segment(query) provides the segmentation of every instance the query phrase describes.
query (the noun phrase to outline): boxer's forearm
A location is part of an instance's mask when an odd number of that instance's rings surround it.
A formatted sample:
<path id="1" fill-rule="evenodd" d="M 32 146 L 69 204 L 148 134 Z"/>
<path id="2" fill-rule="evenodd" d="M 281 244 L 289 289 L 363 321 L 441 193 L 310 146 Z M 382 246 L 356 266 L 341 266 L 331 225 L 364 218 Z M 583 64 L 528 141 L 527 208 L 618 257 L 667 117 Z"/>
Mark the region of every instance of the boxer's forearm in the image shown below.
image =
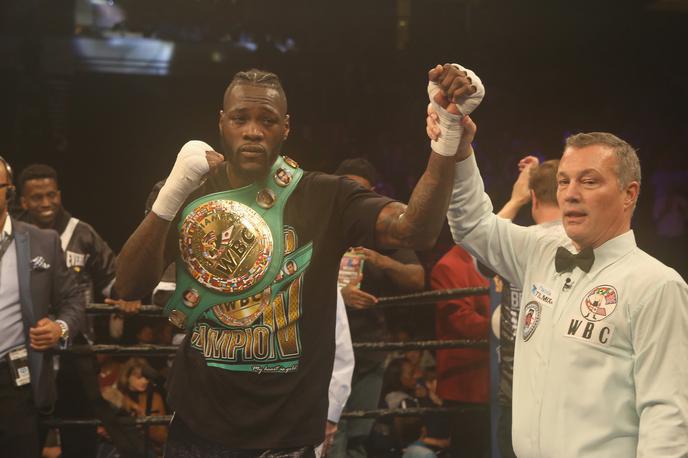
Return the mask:
<path id="1" fill-rule="evenodd" d="M 431 248 L 435 243 L 443 226 L 454 179 L 455 158 L 439 155 L 433 152 L 430 157 L 427 168 L 414 189 L 407 207 L 398 203 L 387 205 L 381 212 L 376 223 L 376 234 L 378 246 L 389 248 L 397 248 L 402 247 L 422 250 Z"/>
<path id="2" fill-rule="evenodd" d="M 117 260 L 117 273 L 114 288 L 120 298 L 131 300 L 139 299 L 150 293 L 159 281 L 166 266 L 164 251 L 166 236 L 171 223 L 150 212 L 126 242 Z"/>

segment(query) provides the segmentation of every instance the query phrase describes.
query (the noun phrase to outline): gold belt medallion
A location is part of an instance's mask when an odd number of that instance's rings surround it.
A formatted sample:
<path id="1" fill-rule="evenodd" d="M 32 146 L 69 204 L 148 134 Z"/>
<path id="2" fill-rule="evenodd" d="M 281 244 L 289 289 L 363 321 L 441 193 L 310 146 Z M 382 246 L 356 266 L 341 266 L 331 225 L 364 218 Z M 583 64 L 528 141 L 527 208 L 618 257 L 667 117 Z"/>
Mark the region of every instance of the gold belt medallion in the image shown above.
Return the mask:
<path id="1" fill-rule="evenodd" d="M 249 206 L 230 200 L 214 200 L 198 206 L 184 220 L 181 228 L 180 247 L 181 257 L 192 277 L 201 284 L 213 290 L 225 293 L 239 293 L 253 286 L 265 275 L 272 257 L 273 239 L 269 227 L 265 220 Z"/>

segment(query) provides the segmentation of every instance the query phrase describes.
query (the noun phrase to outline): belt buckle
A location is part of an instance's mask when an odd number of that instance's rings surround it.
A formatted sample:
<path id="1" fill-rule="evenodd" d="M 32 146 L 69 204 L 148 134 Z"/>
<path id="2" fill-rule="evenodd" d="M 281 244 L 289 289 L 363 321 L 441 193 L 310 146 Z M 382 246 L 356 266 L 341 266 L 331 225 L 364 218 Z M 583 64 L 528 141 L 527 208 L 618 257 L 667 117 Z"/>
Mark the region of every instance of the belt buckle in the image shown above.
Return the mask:
<path id="1" fill-rule="evenodd" d="M 181 229 L 180 250 L 182 259 L 190 275 L 200 284 L 212 290 L 222 293 L 240 293 L 246 291 L 260 281 L 267 271 L 273 254 L 273 237 L 267 222 L 252 208 L 237 201 L 218 199 L 199 205 L 184 219 Z"/>

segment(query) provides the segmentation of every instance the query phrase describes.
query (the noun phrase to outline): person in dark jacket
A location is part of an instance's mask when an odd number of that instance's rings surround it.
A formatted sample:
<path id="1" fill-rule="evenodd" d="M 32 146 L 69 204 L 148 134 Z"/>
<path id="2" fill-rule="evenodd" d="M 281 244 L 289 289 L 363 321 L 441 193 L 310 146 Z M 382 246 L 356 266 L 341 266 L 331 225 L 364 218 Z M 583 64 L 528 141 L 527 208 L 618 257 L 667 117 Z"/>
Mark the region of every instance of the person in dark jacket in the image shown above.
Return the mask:
<path id="1" fill-rule="evenodd" d="M 91 225 L 72 216 L 63 206 L 58 181 L 57 173 L 52 167 L 42 164 L 32 164 L 22 170 L 17 183 L 21 195 L 20 202 L 23 212 L 17 215 L 18 219 L 44 229 L 53 229 L 58 232 L 65 255 L 67 267 L 77 274 L 78 280 L 86 295 L 87 303 L 111 297 L 111 290 L 115 275 L 115 254 L 107 244 Z"/>
<path id="2" fill-rule="evenodd" d="M 38 457 L 40 452 L 39 411 L 50 411 L 56 399 L 55 380 L 51 350 L 61 345 L 68 345 L 70 334 L 82 328 L 84 322 L 83 297 L 73 277 L 67 269 L 57 234 L 53 231 L 42 230 L 8 217 L 8 202 L 14 193 L 11 169 L 4 159 L 0 158 L 0 305 L 0 450 L 12 457 Z"/>
<path id="3" fill-rule="evenodd" d="M 44 229 L 52 229 L 59 234 L 61 246 L 65 254 L 66 267 L 73 273 L 83 297 L 84 304 L 103 301 L 116 306 L 125 313 L 135 313 L 140 307 L 140 301 L 121 301 L 112 289 L 115 280 L 116 264 L 116 255 L 91 225 L 74 217 L 63 207 L 57 173 L 52 167 L 44 164 L 32 164 L 23 169 L 18 178 L 18 187 L 21 193 L 20 202 L 22 211 L 17 218 Z M 94 358 L 81 356 L 65 355 L 60 358 L 60 370 L 57 377 L 58 390 L 60 394 L 56 412 L 59 416 L 83 418 L 96 416 L 105 422 L 106 429 L 116 443 L 125 434 L 116 423 L 107 403 L 101 397 L 96 378 L 98 372 Z M 65 428 L 60 432 L 63 458 L 95 455 L 97 447 L 97 437 L 95 427 L 89 427 L 91 434 L 84 434 L 83 428 Z M 111 330 L 123 328 L 123 318 L 119 314 L 111 316 L 109 320 L 88 320 L 82 335 L 73 334 L 78 343 L 94 342 L 95 335 L 114 337 Z"/>

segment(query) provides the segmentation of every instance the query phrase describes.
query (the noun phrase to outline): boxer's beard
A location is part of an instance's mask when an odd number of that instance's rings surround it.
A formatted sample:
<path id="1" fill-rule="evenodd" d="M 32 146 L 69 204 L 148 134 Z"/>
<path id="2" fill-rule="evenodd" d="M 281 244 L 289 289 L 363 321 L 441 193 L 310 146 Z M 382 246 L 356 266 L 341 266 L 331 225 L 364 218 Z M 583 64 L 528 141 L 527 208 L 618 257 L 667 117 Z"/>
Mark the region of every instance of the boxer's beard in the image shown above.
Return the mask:
<path id="1" fill-rule="evenodd" d="M 221 143 L 223 146 L 223 151 L 231 151 L 227 156 L 227 160 L 235 175 L 246 181 L 254 182 L 264 178 L 269 172 L 281 149 L 281 143 L 274 148 L 271 152 L 264 148 L 256 148 L 255 145 L 249 146 L 243 146 L 236 148 L 230 147 L 221 137 Z M 258 157 L 253 161 L 241 158 L 241 152 L 245 150 L 253 152 L 258 152 L 262 154 L 262 158 Z M 259 167 L 257 162 L 262 162 Z"/>

